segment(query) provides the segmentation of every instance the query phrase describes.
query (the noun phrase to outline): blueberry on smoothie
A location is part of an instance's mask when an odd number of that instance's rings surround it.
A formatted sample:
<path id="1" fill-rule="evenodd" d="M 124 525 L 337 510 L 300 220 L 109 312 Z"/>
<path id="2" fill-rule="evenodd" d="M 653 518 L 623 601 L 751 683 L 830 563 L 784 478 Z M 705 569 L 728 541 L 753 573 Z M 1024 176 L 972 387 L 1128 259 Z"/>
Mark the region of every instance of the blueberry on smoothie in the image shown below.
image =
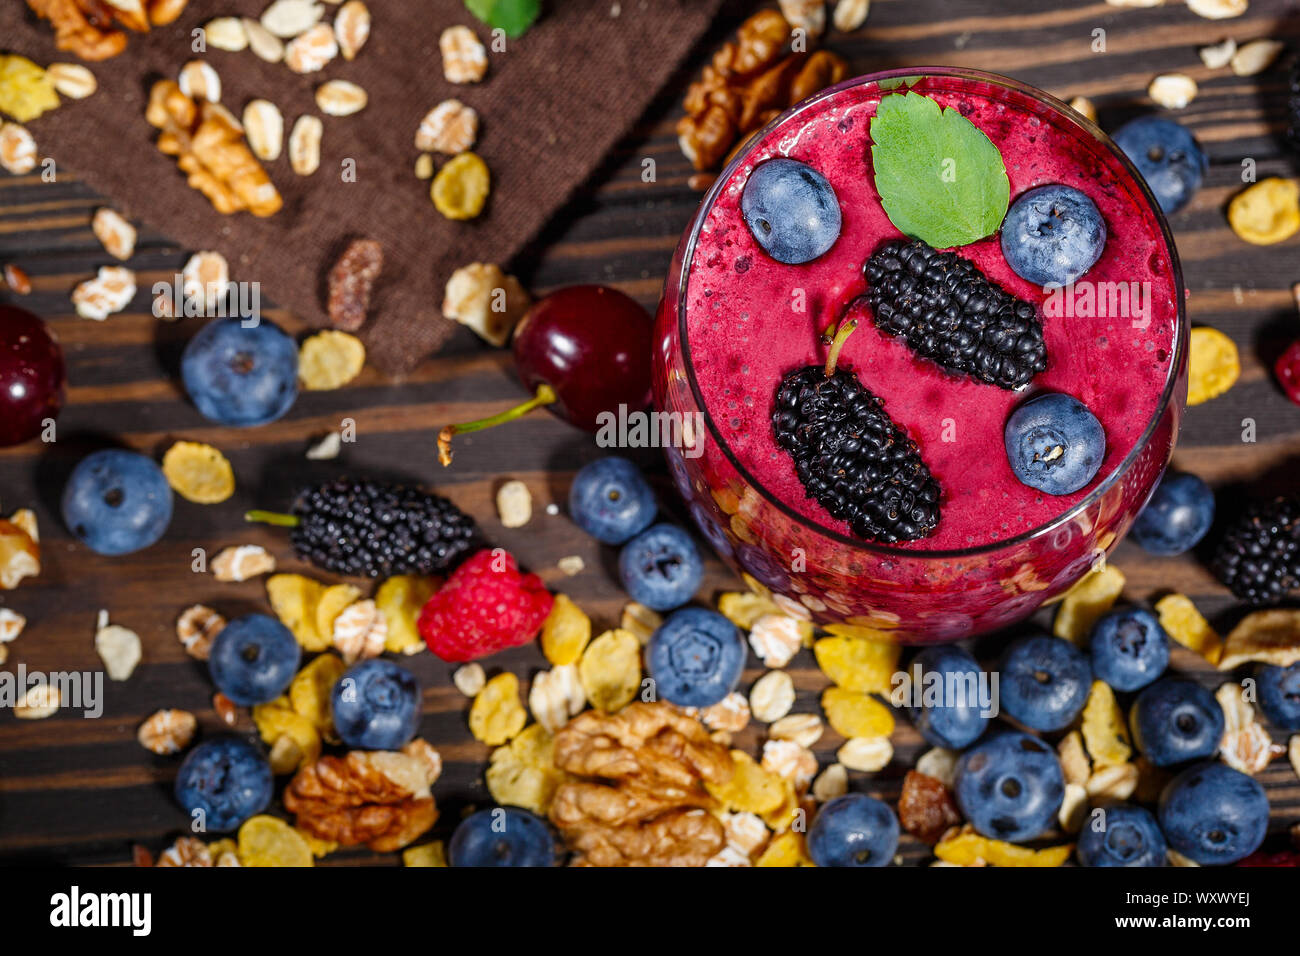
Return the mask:
<path id="1" fill-rule="evenodd" d="M 173 504 L 171 488 L 157 463 L 140 454 L 114 448 L 91 453 L 75 467 L 65 487 L 62 499 L 62 513 L 65 524 L 75 537 L 96 553 L 112 556 L 128 554 L 152 545 L 163 536 L 172 518 Z"/>
<path id="2" fill-rule="evenodd" d="M 1164 678 L 1145 688 L 1138 696 L 1132 708 L 1131 725 L 1135 744 L 1152 765 L 1163 767 L 1211 757 L 1216 753 L 1224 732 L 1224 717 L 1222 709 L 1212 693 L 1193 681 L 1175 678 Z"/>
<path id="3" fill-rule="evenodd" d="M 594 538 L 608 544 L 622 544 L 649 526 L 656 513 L 655 495 L 638 467 L 625 457 L 609 456 L 589 463 L 578 471 L 570 488 L 568 502 L 570 515 L 575 523 Z"/>
<path id="4" fill-rule="evenodd" d="M 1201 184 L 1208 167 L 1206 158 L 1193 134 L 1185 126 L 1164 117 L 1146 116 L 1129 121 L 1113 134 L 1113 140 L 1135 165 L 1165 213 L 1172 214 L 1187 204 Z"/>
<path id="5" fill-rule="evenodd" d="M 982 669 L 969 653 L 955 646 L 937 646 L 923 649 L 912 660 L 909 671 L 915 685 L 907 712 L 913 724 L 925 740 L 934 746 L 957 750 L 967 747 L 983 734 L 991 718 L 982 713 L 978 690 L 984 677 Z M 927 688 L 934 685 L 938 693 L 927 694 Z"/>
<path id="6" fill-rule="evenodd" d="M 1201 865 L 1222 865 L 1234 863 L 1253 853 L 1263 842 L 1268 828 L 1269 804 L 1263 787 L 1251 777 L 1221 763 L 1209 763 L 1192 767 L 1184 771 L 1166 786 L 1159 800 L 1158 818 L 1168 843 L 1174 850 Z"/>
<path id="7" fill-rule="evenodd" d="M 861 793 L 851 793 L 834 798 L 826 803 L 818 813 L 808 830 L 806 844 L 810 858 L 818 867 L 884 867 L 892 862 L 900 838 L 900 826 L 894 811 L 882 801 Z"/>
<path id="8" fill-rule="evenodd" d="M 1070 642 L 1057 637 L 1039 635 L 1017 639 L 1005 649 L 1001 663 L 1000 697 L 1003 711 L 1015 720 L 1036 731 L 1054 731 L 1067 727 L 1082 711 L 1092 684 L 1092 671 L 1086 655 Z"/>
<path id="9" fill-rule="evenodd" d="M 1080 190 L 1060 184 L 1049 184 L 1028 190 L 1013 202 L 1001 226 L 1001 247 L 1008 263 L 1019 276 L 1039 286 L 1064 286 L 1074 282 L 1090 269 L 1100 256 L 1107 237 L 1105 222 L 1093 201 Z"/>
<path id="10" fill-rule="evenodd" d="M 1094 479 L 1105 457 L 1107 441 L 1101 424 L 1088 408 L 1072 397 L 1061 393 L 1047 393 L 1031 399 L 1018 407 L 1007 420 L 1004 437 L 1006 452 L 1011 469 L 1021 483 L 1048 494 L 1066 495 L 1080 490 Z"/>
<path id="11" fill-rule="evenodd" d="M 652 636 L 646 650 L 647 672 L 654 681 L 658 695 L 673 704 L 692 707 L 709 707 L 725 698 L 738 684 L 743 670 L 746 654 L 745 645 L 735 625 L 721 614 L 701 608 L 689 607 L 674 612 Z"/>
<path id="12" fill-rule="evenodd" d="M 1147 810 L 1137 806 L 1118 804 L 1102 808 L 1097 827 L 1093 825 L 1091 817 L 1080 833 L 1077 846 L 1077 857 L 1084 867 L 1162 867 L 1167 865 L 1167 842 L 1154 816 Z"/>
<path id="13" fill-rule="evenodd" d="M 175 799 L 196 823 L 201 817 L 203 826 L 208 831 L 227 832 L 235 829 L 245 820 L 266 808 L 272 797 L 273 776 L 269 763 L 258 749 L 243 739 L 226 737 L 198 744 L 188 755 L 178 771 L 174 787 Z"/>
<path id="14" fill-rule="evenodd" d="M 1094 676 L 1118 691 L 1134 691 L 1155 681 L 1164 671 L 1168 664 L 1170 652 L 1167 634 L 1152 613 L 1143 608 L 1131 607 L 1109 612 L 1097 621 L 1091 633 L 1090 649 Z"/>
<path id="15" fill-rule="evenodd" d="M 1052 747 L 1035 737 L 1021 732 L 1007 731 L 988 738 L 964 753 L 958 760 L 955 771 L 954 795 L 963 814 L 982 836 L 1012 842 L 1021 842 L 1035 838 L 1055 824 L 1058 811 L 1064 798 L 1065 782 L 1060 763 Z"/>
<path id="16" fill-rule="evenodd" d="M 1203 480 L 1193 474 L 1168 472 L 1164 475 L 1147 503 L 1134 522 L 1130 534 L 1134 541 L 1150 554 L 1164 556 L 1181 554 L 1191 549 L 1202 540 L 1212 525 L 1215 513 L 1215 500 L 1213 492 Z"/>
<path id="17" fill-rule="evenodd" d="M 1300 662 L 1285 667 L 1270 665 L 1260 665 L 1256 670 L 1259 705 L 1270 722 L 1279 729 L 1289 731 L 1300 731 Z"/>
<path id="18" fill-rule="evenodd" d="M 699 586 L 703 572 L 702 560 L 691 537 L 678 526 L 662 523 L 647 529 L 624 545 L 619 557 L 619 572 L 624 588 L 633 599 L 657 611 L 666 611 L 680 606 L 690 600 Z"/>
<path id="19" fill-rule="evenodd" d="M 556 865 L 558 853 L 556 841 L 547 822 L 529 811 L 514 807 L 496 807 L 479 811 L 465 818 L 457 827 L 448 844 L 448 861 L 452 867 L 547 867 Z"/>
<path id="20" fill-rule="evenodd" d="M 802 264 L 818 258 L 830 249 L 840 234 L 841 214 L 836 193 L 824 176 L 804 163 L 786 158 L 775 158 L 762 163 L 753 170 L 745 184 L 741 199 L 741 214 L 758 245 L 775 260 L 787 264 Z"/>

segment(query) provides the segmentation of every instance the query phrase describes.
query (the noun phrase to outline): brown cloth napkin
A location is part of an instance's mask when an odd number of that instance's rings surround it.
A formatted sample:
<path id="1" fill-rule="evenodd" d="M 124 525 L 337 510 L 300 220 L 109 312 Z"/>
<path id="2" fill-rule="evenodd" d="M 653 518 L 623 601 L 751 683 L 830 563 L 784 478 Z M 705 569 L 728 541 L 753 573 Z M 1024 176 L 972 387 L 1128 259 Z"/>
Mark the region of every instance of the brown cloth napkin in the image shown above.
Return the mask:
<path id="1" fill-rule="evenodd" d="M 472 261 L 507 263 L 564 202 L 636 120 L 707 26 L 721 0 L 545 0 L 543 16 L 528 33 L 492 53 L 490 30 L 467 13 L 461 0 L 368 0 L 373 22 L 369 40 L 352 63 L 338 57 L 320 72 L 303 76 L 244 51 L 192 53 L 190 32 L 217 15 L 258 16 L 271 0 L 193 0 L 177 22 L 144 35 L 130 34 L 126 52 L 108 61 L 87 64 L 99 80 L 98 92 L 84 101 L 72 101 L 28 124 L 43 154 L 74 170 L 130 218 L 147 223 L 190 249 L 217 249 L 230 260 L 233 280 L 261 282 L 262 294 L 313 325 L 326 325 L 324 277 L 348 239 L 364 236 L 381 242 L 386 260 L 364 336 L 374 364 L 390 372 L 409 368 L 441 345 L 453 330 L 440 311 L 445 281 L 455 268 Z M 350 117 L 324 117 L 321 167 L 311 178 L 295 175 L 285 154 L 266 167 L 284 199 L 284 208 L 270 219 L 216 213 L 202 195 L 187 186 L 173 159 L 158 152 L 144 112 L 149 86 L 157 77 L 175 78 L 184 62 L 200 56 L 213 65 L 223 81 L 222 102 L 238 116 L 249 99 L 272 100 L 285 116 L 285 134 L 302 113 L 318 114 L 312 91 L 327 79 L 348 79 L 369 93 L 367 109 Z M 492 192 L 484 213 L 472 222 L 448 222 L 431 205 L 428 182 L 415 178 L 414 132 L 426 111 L 451 96 L 477 109 L 481 119 L 477 151 L 492 170 Z M 20 0 L 0 2 L 0 51 L 22 53 L 41 65 L 77 58 L 54 48 L 52 27 L 34 17 Z M 444 79 L 438 42 L 442 29 L 467 24 L 489 48 L 489 72 L 480 84 L 454 85 Z M 343 160 L 355 160 L 356 182 L 343 182 Z M 339 7 L 325 4 L 330 22 Z"/>

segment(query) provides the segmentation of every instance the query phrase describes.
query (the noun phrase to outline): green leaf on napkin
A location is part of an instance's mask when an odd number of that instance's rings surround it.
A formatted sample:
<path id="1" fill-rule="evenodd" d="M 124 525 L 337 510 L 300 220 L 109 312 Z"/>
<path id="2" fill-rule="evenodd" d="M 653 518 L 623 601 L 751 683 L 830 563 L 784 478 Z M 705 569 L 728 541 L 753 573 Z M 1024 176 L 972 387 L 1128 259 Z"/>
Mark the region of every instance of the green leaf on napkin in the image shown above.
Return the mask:
<path id="1" fill-rule="evenodd" d="M 986 135 L 954 108 L 941 109 L 934 100 L 915 92 L 884 96 L 871 123 L 872 153 L 876 187 L 891 222 L 901 231 L 938 249 L 967 245 L 997 231 L 1008 209 L 1010 186 L 999 150 Z"/>
<path id="2" fill-rule="evenodd" d="M 540 0 L 465 0 L 465 5 L 468 11 L 493 29 L 502 29 L 508 37 L 514 38 L 523 35 L 535 21 L 540 13 Z"/>

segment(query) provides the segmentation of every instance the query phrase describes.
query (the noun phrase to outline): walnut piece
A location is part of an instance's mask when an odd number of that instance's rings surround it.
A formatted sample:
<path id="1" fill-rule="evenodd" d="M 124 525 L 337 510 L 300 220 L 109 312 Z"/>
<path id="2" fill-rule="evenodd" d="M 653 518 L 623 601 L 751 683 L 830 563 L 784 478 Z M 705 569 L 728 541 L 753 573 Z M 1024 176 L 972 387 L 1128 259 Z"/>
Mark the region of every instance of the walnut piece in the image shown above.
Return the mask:
<path id="1" fill-rule="evenodd" d="M 375 752 L 351 751 L 344 757 L 324 756 L 298 770 L 283 795 L 286 808 L 296 816 L 295 826 L 313 837 L 345 846 L 364 844 L 376 852 L 390 852 L 408 845 L 431 828 L 439 815 L 430 790 L 434 771 L 428 760 L 412 754 L 379 751 Z"/>
<path id="2" fill-rule="evenodd" d="M 702 866 L 726 845 L 725 831 L 720 821 L 707 811 L 716 806 L 703 783 L 725 783 L 735 771 L 727 749 L 711 740 L 703 724 L 666 704 L 633 702 L 614 715 L 590 710 L 569 722 L 555 737 L 554 758 L 557 768 L 589 779 L 561 784 L 551 805 L 550 817 L 576 855 L 575 865 L 604 866 Z"/>
<path id="3" fill-rule="evenodd" d="M 148 32 L 151 25 L 161 26 L 174 22 L 187 7 L 188 0 L 27 0 L 27 5 L 38 17 L 48 20 L 55 29 L 56 48 L 74 53 L 82 59 L 96 61 L 116 56 L 126 47 L 127 38 L 118 25 L 136 32 Z"/>
<path id="4" fill-rule="evenodd" d="M 161 131 L 156 145 L 163 154 L 176 156 L 178 167 L 188 175 L 188 184 L 202 193 L 221 214 L 246 210 L 259 217 L 273 216 L 282 206 L 281 196 L 247 145 L 239 122 L 218 103 L 190 99 L 174 81 L 159 80 L 152 87 L 146 112 L 147 121 Z"/>
<path id="5" fill-rule="evenodd" d="M 186 748 L 193 740 L 197 727 L 196 717 L 188 711 L 172 709 L 161 709 L 152 714 L 140 727 L 137 735 L 139 743 L 146 749 L 156 754 L 163 755 L 175 754 Z"/>

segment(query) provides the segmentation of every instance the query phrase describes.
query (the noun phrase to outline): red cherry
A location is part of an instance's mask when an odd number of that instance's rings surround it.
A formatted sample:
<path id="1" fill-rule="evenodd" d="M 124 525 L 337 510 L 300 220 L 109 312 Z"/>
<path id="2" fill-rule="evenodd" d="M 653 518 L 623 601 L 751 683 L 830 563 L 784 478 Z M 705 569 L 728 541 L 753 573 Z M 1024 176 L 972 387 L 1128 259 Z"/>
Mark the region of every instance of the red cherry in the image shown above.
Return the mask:
<path id="1" fill-rule="evenodd" d="M 1300 404 L 1300 340 L 1291 344 L 1284 353 L 1280 356 L 1275 365 L 1275 372 L 1286 396 L 1294 403 Z"/>
<path id="2" fill-rule="evenodd" d="M 439 437 L 440 459 L 444 465 L 450 463 L 450 441 L 455 434 L 483 429 L 518 418 L 535 408 L 546 405 L 556 415 L 585 430 L 595 432 L 601 427 L 598 418 L 603 411 L 617 414 L 621 404 L 629 411 L 638 411 L 650 404 L 653 319 L 638 303 L 618 290 L 598 285 L 580 285 L 561 289 L 536 302 L 515 330 L 513 349 L 518 376 L 535 397 L 524 403 L 488 419 L 445 427 Z"/>
<path id="3" fill-rule="evenodd" d="M 66 376 L 64 360 L 61 348 L 42 320 L 30 312 L 11 306 L 0 305 L 0 447 L 17 445 L 39 435 L 46 419 L 55 417 L 63 405 Z"/>

